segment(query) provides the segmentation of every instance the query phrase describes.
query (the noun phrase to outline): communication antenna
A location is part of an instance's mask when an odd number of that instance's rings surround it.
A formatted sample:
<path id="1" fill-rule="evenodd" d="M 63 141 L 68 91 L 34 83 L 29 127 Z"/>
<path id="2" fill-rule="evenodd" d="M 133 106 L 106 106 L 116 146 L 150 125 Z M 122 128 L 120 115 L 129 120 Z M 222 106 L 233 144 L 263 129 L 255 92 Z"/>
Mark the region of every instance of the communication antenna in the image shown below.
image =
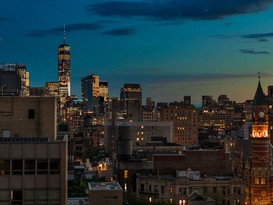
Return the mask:
<path id="1" fill-rule="evenodd" d="M 66 30 L 65 25 L 64 23 L 63 37 L 63 41 L 65 45 L 66 33 L 66 32 L 65 28 Z"/>

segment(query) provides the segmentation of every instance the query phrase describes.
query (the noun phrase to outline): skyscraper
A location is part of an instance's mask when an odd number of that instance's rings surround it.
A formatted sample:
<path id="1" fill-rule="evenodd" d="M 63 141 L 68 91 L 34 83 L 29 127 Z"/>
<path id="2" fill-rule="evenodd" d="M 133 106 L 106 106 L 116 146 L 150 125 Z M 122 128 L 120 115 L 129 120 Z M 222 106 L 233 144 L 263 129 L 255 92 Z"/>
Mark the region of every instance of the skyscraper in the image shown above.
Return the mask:
<path id="1" fill-rule="evenodd" d="M 65 28 L 64 30 L 64 40 L 62 44 L 58 47 L 58 85 L 59 83 L 58 92 L 59 101 L 58 104 L 58 121 L 65 121 L 65 114 L 64 107 L 67 100 L 70 95 L 70 47 L 65 41 Z"/>
<path id="2" fill-rule="evenodd" d="M 62 44 L 58 47 L 58 73 L 59 91 L 59 96 L 62 97 L 70 96 L 70 54 L 70 47 L 65 41 L 65 30 L 64 33 L 64 40 Z"/>

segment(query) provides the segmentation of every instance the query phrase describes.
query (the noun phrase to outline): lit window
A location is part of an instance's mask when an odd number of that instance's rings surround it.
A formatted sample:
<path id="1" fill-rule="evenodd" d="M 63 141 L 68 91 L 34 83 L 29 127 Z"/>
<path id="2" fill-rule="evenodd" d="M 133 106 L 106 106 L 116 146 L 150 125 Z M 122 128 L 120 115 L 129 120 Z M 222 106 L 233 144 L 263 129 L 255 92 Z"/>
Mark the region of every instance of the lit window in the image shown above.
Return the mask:
<path id="1" fill-rule="evenodd" d="M 124 170 L 124 177 L 125 179 L 128 178 L 128 170 Z"/>
<path id="2" fill-rule="evenodd" d="M 125 183 L 124 186 L 124 191 L 127 192 L 127 183 Z"/>

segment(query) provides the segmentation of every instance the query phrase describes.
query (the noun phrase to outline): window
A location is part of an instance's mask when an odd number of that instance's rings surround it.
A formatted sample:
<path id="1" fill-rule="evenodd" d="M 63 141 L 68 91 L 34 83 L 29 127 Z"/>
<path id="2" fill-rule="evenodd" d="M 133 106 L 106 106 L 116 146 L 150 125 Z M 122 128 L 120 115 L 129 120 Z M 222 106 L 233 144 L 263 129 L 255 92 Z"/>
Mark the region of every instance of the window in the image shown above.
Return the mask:
<path id="1" fill-rule="evenodd" d="M 50 160 L 50 174 L 60 174 L 60 160 L 56 159 L 52 160 Z"/>
<path id="2" fill-rule="evenodd" d="M 213 193 L 216 194 L 217 192 L 217 187 L 213 187 Z"/>
<path id="3" fill-rule="evenodd" d="M 35 174 L 35 160 L 25 160 L 25 175 L 28 175 Z"/>
<path id="4" fill-rule="evenodd" d="M 48 174 L 48 161 L 46 160 L 37 160 L 37 174 Z"/>
<path id="5" fill-rule="evenodd" d="M 9 175 L 10 173 L 10 161 L 8 160 L 0 160 L 0 175 Z"/>
<path id="6" fill-rule="evenodd" d="M 12 174 L 17 175 L 21 175 L 23 170 L 23 164 L 22 160 L 12 160 Z"/>
<path id="7" fill-rule="evenodd" d="M 222 194 L 225 195 L 226 195 L 226 187 L 222 187 Z"/>
<path id="8" fill-rule="evenodd" d="M 157 194 L 158 190 L 158 186 L 156 185 L 154 185 L 154 190 Z"/>
<path id="9" fill-rule="evenodd" d="M 169 187 L 169 192 L 172 193 L 173 192 L 173 188 L 171 184 Z"/>
<path id="10" fill-rule="evenodd" d="M 186 188 L 183 188 L 183 195 L 187 195 L 187 191 Z"/>
<path id="11" fill-rule="evenodd" d="M 24 190 L 24 200 L 29 202 L 30 201 L 34 201 L 35 199 L 35 190 Z"/>
<path id="12" fill-rule="evenodd" d="M 35 119 L 35 110 L 33 109 L 28 109 L 28 119 Z"/>
<path id="13" fill-rule="evenodd" d="M 179 195 L 182 195 L 182 187 L 179 187 Z"/>
<path id="14" fill-rule="evenodd" d="M 141 189 L 139 190 L 143 192 L 144 190 L 144 184 L 141 184 Z"/>
<path id="15" fill-rule="evenodd" d="M 204 186 L 203 191 L 206 196 L 208 191 L 207 188 L 207 187 L 205 187 Z"/>
<path id="16" fill-rule="evenodd" d="M 124 179 L 127 179 L 128 177 L 128 170 L 124 170 Z"/>
<path id="17" fill-rule="evenodd" d="M 11 204 L 13 205 L 22 204 L 23 194 L 22 195 L 22 190 L 15 190 L 11 191 L 11 198 L 12 202 Z"/>
<path id="18" fill-rule="evenodd" d="M 1 205 L 2 201 L 9 201 L 10 199 L 10 191 L 6 190 L 0 190 L 0 203 Z"/>
<path id="19" fill-rule="evenodd" d="M 161 193 L 164 193 L 164 186 L 161 186 Z"/>
<path id="20" fill-rule="evenodd" d="M 3 129 L 2 132 L 2 136 L 3 138 L 7 138 L 10 137 L 11 133 L 9 129 Z"/>

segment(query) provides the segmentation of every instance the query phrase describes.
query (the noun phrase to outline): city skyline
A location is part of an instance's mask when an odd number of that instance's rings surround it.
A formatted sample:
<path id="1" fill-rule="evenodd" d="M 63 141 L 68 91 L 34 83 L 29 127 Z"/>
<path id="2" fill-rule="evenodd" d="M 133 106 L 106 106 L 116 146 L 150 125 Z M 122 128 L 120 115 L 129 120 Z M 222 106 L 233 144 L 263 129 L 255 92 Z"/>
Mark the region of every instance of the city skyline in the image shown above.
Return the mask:
<path id="1" fill-rule="evenodd" d="M 30 74 L 30 87 L 44 86 L 44 82 L 57 81 L 58 69 L 58 63 L 57 59 L 58 47 L 63 41 L 63 25 L 66 24 L 66 43 L 71 46 L 71 92 L 81 98 L 80 79 L 91 74 L 99 75 L 101 80 L 109 82 L 109 93 L 110 97 L 119 96 L 120 88 L 126 83 L 139 83 L 143 91 L 143 99 L 150 96 L 156 101 L 183 101 L 183 96 L 190 95 L 194 104 L 200 104 L 202 95 L 212 95 L 216 99 L 220 94 L 225 94 L 232 100 L 242 102 L 253 97 L 257 82 L 257 72 L 261 73 L 263 87 L 265 92 L 267 86 L 273 84 L 273 74 L 271 70 L 273 63 L 271 56 L 273 31 L 272 25 L 273 19 L 272 0 L 263 1 L 259 0 L 233 0 L 226 2 L 220 1 L 216 3 L 212 0 L 195 0 L 191 1 L 177 0 L 116 1 L 94 0 L 85 0 L 78 2 L 71 0 L 43 0 L 39 1 L 31 0 L 2 0 L 1 5 L 0 23 L 2 28 L 0 34 L 0 62 L 25 64 Z"/>

